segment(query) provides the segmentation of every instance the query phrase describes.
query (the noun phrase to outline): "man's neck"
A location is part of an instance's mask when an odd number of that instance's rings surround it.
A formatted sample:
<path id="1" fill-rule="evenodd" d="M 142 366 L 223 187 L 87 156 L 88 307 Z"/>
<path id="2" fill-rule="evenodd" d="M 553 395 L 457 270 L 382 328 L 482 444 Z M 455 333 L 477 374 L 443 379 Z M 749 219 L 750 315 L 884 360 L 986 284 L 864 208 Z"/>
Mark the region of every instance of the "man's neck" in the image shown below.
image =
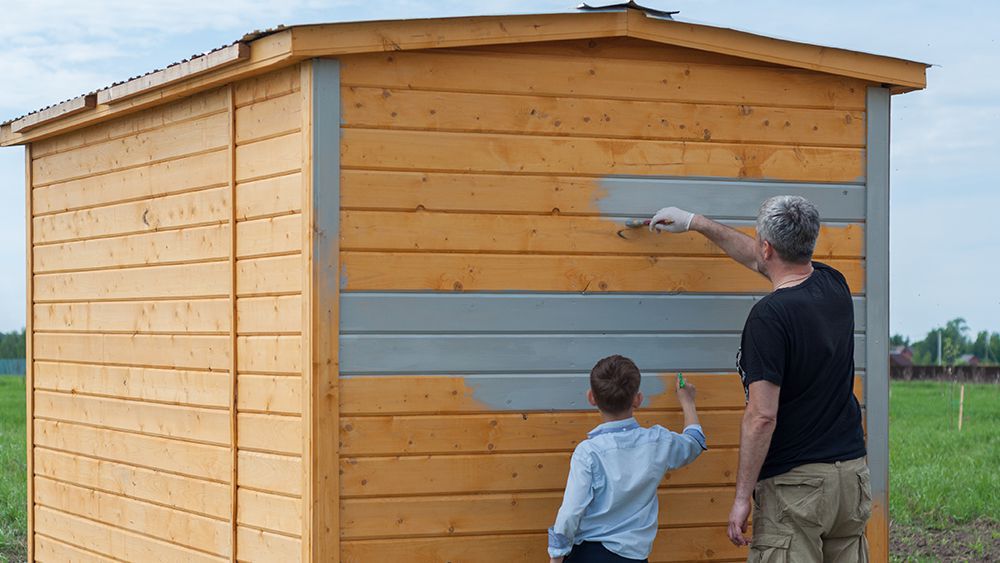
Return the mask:
<path id="1" fill-rule="evenodd" d="M 602 422 L 603 423 L 613 422 L 617 421 L 628 420 L 634 416 L 633 409 L 629 409 L 629 410 L 623 413 L 613 414 L 607 413 L 603 411 L 600 411 Z"/>
<path id="2" fill-rule="evenodd" d="M 772 282 L 773 290 L 783 289 L 797 286 L 807 280 L 814 270 L 811 262 L 804 264 L 773 264 L 768 272 L 768 277 Z"/>

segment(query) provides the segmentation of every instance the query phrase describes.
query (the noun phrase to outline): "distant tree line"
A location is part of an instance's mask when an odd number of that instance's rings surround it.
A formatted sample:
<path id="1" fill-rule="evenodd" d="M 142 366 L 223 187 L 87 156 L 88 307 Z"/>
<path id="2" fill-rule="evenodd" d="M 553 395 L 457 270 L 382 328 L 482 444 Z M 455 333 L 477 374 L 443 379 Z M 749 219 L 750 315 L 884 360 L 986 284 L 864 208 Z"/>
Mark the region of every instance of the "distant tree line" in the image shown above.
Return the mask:
<path id="1" fill-rule="evenodd" d="M 18 331 L 13 331 L 8 333 L 0 332 L 0 359 L 21 359 L 25 358 L 26 348 L 26 344 L 25 329 Z"/>
<path id="2" fill-rule="evenodd" d="M 923 340 L 914 342 L 898 334 L 891 337 L 891 346 L 909 346 L 913 352 L 912 360 L 914 365 L 938 365 L 938 335 L 941 334 L 941 352 L 940 363 L 944 365 L 958 365 L 964 363 L 960 358 L 970 354 L 976 357 L 981 365 L 1000 365 L 1000 333 L 996 332 L 983 331 L 976 333 L 974 337 L 970 336 L 970 330 L 963 318 L 957 318 L 947 322 L 945 326 L 932 329 Z"/>

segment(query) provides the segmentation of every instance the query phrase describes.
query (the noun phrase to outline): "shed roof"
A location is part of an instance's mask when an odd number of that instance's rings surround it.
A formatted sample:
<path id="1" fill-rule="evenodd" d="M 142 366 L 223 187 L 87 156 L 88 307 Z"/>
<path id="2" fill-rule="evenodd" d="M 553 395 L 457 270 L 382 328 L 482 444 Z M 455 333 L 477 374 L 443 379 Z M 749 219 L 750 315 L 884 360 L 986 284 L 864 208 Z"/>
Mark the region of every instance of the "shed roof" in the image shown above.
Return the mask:
<path id="1" fill-rule="evenodd" d="M 0 123 L 0 146 L 24 144 L 163 103 L 242 78 L 270 71 L 309 58 L 376 52 L 615 37 L 628 37 L 865 80 L 889 86 L 894 94 L 925 88 L 927 63 L 773 38 L 731 29 L 673 20 L 674 13 L 643 9 L 632 1 L 618 5 L 569 13 L 437 18 L 297 25 L 248 34 L 234 43 L 88 94 Z"/>

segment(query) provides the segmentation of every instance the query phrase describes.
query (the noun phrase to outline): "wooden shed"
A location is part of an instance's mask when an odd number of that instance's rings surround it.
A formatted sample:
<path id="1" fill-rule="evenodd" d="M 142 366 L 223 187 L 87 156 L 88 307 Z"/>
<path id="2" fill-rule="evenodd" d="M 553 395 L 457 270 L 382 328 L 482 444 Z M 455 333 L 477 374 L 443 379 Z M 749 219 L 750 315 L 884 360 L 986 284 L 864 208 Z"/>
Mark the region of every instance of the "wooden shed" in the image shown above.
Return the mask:
<path id="1" fill-rule="evenodd" d="M 818 204 L 825 220 L 816 257 L 841 269 L 856 293 L 858 393 L 863 392 L 876 502 L 870 537 L 877 560 L 887 559 L 888 160 L 890 95 L 925 87 L 925 64 L 670 20 L 667 14 L 622 8 L 598 12 L 303 25 L 250 35 L 224 48 L 2 124 L 0 144 L 26 146 L 28 233 L 28 352 L 29 544 L 36 561 L 541 561 L 572 451 L 598 419 L 585 403 L 586 375 L 596 359 L 613 352 L 632 356 L 643 371 L 647 401 L 639 421 L 677 428 L 682 418 L 668 376 L 683 370 L 697 385 L 710 451 L 663 482 L 661 526 L 651 561 L 738 560 L 746 555 L 727 541 L 724 527 L 733 494 L 743 393 L 734 369 L 740 329 L 750 307 L 770 286 L 697 235 L 654 236 L 639 229 L 618 234 L 626 217 L 647 217 L 662 205 L 677 205 L 752 230 L 757 207 L 770 194 L 802 194 Z"/>

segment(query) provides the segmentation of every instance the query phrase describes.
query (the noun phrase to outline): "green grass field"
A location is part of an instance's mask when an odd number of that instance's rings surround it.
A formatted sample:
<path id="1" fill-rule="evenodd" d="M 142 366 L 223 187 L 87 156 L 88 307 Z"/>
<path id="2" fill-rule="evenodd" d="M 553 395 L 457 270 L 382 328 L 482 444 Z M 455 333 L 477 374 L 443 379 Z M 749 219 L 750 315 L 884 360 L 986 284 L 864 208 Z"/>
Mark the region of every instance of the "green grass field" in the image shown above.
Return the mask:
<path id="1" fill-rule="evenodd" d="M 963 432 L 957 430 L 958 404 L 958 385 L 932 382 L 893 382 L 891 386 L 890 427 L 890 509 L 893 526 L 894 561 L 988 560 L 1000 543 L 1000 387 L 991 385 L 966 385 Z M 22 377 L 0 376 L 0 561 L 20 561 L 24 559 L 25 515 L 25 404 L 24 383 Z M 963 551 L 940 551 L 950 547 Z"/>
<path id="2" fill-rule="evenodd" d="M 936 382 L 892 382 L 891 387 L 890 412 L 890 511 L 894 559 L 900 561 L 990 561 L 1000 547 L 1000 401 L 1000 385 L 966 385 L 962 432 L 957 429 L 959 407 L 960 385 Z"/>
<path id="3" fill-rule="evenodd" d="M 24 380 L 21 376 L 0 376 L 0 561 L 11 562 L 25 560 L 26 500 L 25 394 Z"/>

